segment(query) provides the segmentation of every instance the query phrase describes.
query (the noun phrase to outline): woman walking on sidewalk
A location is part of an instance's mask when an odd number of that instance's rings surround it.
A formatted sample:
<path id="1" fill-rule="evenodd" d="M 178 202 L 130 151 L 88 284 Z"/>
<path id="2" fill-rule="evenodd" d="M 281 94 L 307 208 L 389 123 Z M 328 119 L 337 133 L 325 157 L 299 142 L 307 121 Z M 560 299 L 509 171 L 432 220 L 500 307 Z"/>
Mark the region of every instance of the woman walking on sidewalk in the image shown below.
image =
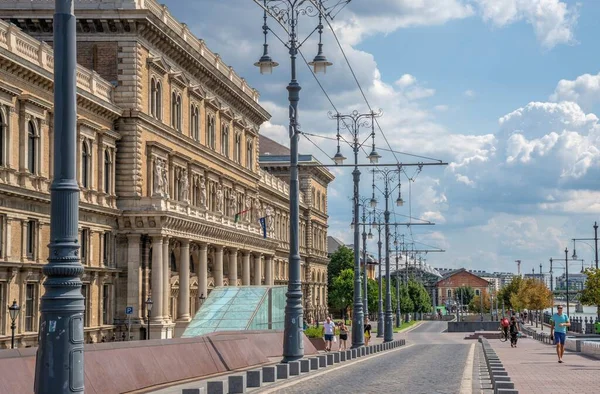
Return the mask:
<path id="1" fill-rule="evenodd" d="M 510 326 L 510 331 L 511 347 L 517 347 L 518 335 L 518 334 L 520 330 L 519 324 L 517 321 L 516 317 L 514 315 L 511 317 Z"/>
<path id="2" fill-rule="evenodd" d="M 368 346 L 371 336 L 371 332 L 372 328 L 370 323 L 369 325 L 369 321 L 368 317 L 365 318 L 364 331 L 364 336 L 365 346 Z"/>
<path id="3" fill-rule="evenodd" d="M 340 340 L 339 343 L 338 350 L 346 350 L 346 343 L 348 336 L 348 329 L 343 321 L 342 323 L 341 321 L 339 328 L 339 336 Z"/>

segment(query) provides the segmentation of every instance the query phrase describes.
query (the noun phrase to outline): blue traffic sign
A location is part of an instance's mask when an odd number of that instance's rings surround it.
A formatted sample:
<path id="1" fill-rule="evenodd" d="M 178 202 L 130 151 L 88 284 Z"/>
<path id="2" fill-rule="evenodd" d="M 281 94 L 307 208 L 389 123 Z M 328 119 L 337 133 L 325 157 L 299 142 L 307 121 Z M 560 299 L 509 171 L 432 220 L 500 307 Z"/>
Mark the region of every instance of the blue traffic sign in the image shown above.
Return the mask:
<path id="1" fill-rule="evenodd" d="M 127 307 L 126 308 L 125 313 L 128 315 L 133 314 L 133 307 L 129 306 Z"/>

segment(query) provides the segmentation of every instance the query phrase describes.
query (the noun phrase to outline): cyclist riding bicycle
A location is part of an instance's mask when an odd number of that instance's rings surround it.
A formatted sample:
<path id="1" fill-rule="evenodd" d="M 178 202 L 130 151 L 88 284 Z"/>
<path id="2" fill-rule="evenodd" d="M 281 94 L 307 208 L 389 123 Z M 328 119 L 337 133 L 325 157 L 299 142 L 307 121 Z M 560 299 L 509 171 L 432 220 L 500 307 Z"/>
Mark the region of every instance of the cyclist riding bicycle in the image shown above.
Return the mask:
<path id="1" fill-rule="evenodd" d="M 505 338 L 508 338 L 508 334 L 510 323 L 507 317 L 503 317 L 501 320 L 500 324 Z"/>

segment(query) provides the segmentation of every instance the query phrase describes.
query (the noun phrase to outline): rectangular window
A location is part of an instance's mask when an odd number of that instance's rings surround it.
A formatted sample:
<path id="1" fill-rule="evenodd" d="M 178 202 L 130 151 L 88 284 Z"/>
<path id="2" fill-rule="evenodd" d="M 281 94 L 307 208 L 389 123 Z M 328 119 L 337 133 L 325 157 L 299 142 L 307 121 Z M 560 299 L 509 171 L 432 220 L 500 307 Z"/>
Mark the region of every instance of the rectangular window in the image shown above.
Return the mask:
<path id="1" fill-rule="evenodd" d="M 88 249 L 89 229 L 82 229 L 80 235 L 80 245 L 81 247 L 80 251 L 81 261 L 82 264 L 87 264 Z"/>
<path id="2" fill-rule="evenodd" d="M 103 235 L 103 261 L 104 265 L 109 265 L 110 259 L 110 255 L 111 245 L 110 247 L 111 240 L 110 233 L 106 231 Z"/>
<path id="3" fill-rule="evenodd" d="M 27 229 L 26 250 L 26 254 L 28 259 L 34 259 L 35 249 L 36 227 L 36 220 L 29 220 L 27 223 Z"/>
<path id="4" fill-rule="evenodd" d="M 104 286 L 103 284 L 102 315 L 102 324 L 105 325 L 111 324 L 109 322 L 109 316 L 110 294 L 110 286 L 106 284 Z"/>
<path id="5" fill-rule="evenodd" d="M 5 299 L 5 287 L 4 283 L 0 283 L 0 311 L 4 311 L 3 305 L 4 306 L 5 305 L 9 306 Z M 4 322 L 5 316 L 8 316 L 8 311 L 5 312 L 7 313 L 0 313 L 0 335 L 5 335 L 5 330 L 6 326 Z"/>
<path id="6" fill-rule="evenodd" d="M 84 327 L 89 327 L 90 325 L 89 302 L 89 285 L 87 284 L 83 284 L 81 288 L 81 291 L 84 298 L 84 303 L 85 307 L 84 314 Z"/>
<path id="7" fill-rule="evenodd" d="M 34 331 L 34 322 L 36 303 L 36 291 L 35 284 L 29 283 L 26 286 L 25 314 L 25 331 L 30 332 Z"/>
<path id="8" fill-rule="evenodd" d="M 3 258 L 4 254 L 4 239 L 5 239 L 4 235 L 6 230 L 5 229 L 6 218 L 4 215 L 0 215 L 0 260 Z M 0 305 L 4 305 L 2 304 L 0 304 Z"/>

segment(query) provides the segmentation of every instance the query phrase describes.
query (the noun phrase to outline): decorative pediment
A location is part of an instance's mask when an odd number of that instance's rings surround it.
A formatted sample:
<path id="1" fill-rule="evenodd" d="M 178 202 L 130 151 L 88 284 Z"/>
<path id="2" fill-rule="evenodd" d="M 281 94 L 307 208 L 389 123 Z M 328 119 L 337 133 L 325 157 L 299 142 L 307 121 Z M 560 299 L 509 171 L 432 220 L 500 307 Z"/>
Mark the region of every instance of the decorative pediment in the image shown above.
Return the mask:
<path id="1" fill-rule="evenodd" d="M 220 111 L 221 115 L 231 120 L 234 118 L 234 114 L 230 107 L 222 107 Z"/>
<path id="2" fill-rule="evenodd" d="M 22 94 L 18 97 L 20 101 L 28 103 L 47 111 L 51 109 L 52 107 L 52 103 L 29 94 Z"/>
<path id="3" fill-rule="evenodd" d="M 216 97 L 212 96 L 209 96 L 205 98 L 205 103 L 209 106 L 213 108 L 214 110 L 218 111 L 220 110 L 222 106 L 221 103 Z"/>
<path id="4" fill-rule="evenodd" d="M 163 159 L 168 159 L 169 154 L 172 150 L 172 149 L 155 141 L 149 141 L 148 140 L 147 145 L 148 152 L 150 156 L 157 156 Z"/>
<path id="5" fill-rule="evenodd" d="M 93 131 L 94 132 L 100 132 L 104 129 L 102 126 L 90 121 L 87 119 L 78 117 L 77 122 L 77 126 L 82 126 Z"/>
<path id="6" fill-rule="evenodd" d="M 164 60 L 162 56 L 152 56 L 147 59 L 147 64 L 156 71 L 164 75 L 165 73 L 166 75 L 170 68 L 169 66 Z"/>
<path id="7" fill-rule="evenodd" d="M 236 125 L 242 128 L 243 129 L 250 127 L 250 126 L 244 118 L 240 115 L 236 115 L 233 119 L 235 125 Z"/>
<path id="8" fill-rule="evenodd" d="M 2 81 L 0 81 L 0 91 L 4 92 L 10 95 L 11 96 L 18 96 L 22 94 L 22 90 L 18 88 L 8 84 Z"/>
<path id="9" fill-rule="evenodd" d="M 255 136 L 258 136 L 259 131 L 258 127 L 251 125 L 252 126 L 247 126 L 245 129 L 246 132 L 251 134 Z"/>
<path id="10" fill-rule="evenodd" d="M 180 71 L 176 71 L 172 70 L 168 73 L 170 82 L 174 83 L 180 87 L 181 89 L 185 89 L 189 84 L 189 79 Z"/>
<path id="11" fill-rule="evenodd" d="M 195 84 L 192 84 L 188 85 L 188 90 L 190 94 L 194 95 L 200 99 L 205 99 L 207 96 L 207 91 L 200 84 L 194 85 Z"/>

